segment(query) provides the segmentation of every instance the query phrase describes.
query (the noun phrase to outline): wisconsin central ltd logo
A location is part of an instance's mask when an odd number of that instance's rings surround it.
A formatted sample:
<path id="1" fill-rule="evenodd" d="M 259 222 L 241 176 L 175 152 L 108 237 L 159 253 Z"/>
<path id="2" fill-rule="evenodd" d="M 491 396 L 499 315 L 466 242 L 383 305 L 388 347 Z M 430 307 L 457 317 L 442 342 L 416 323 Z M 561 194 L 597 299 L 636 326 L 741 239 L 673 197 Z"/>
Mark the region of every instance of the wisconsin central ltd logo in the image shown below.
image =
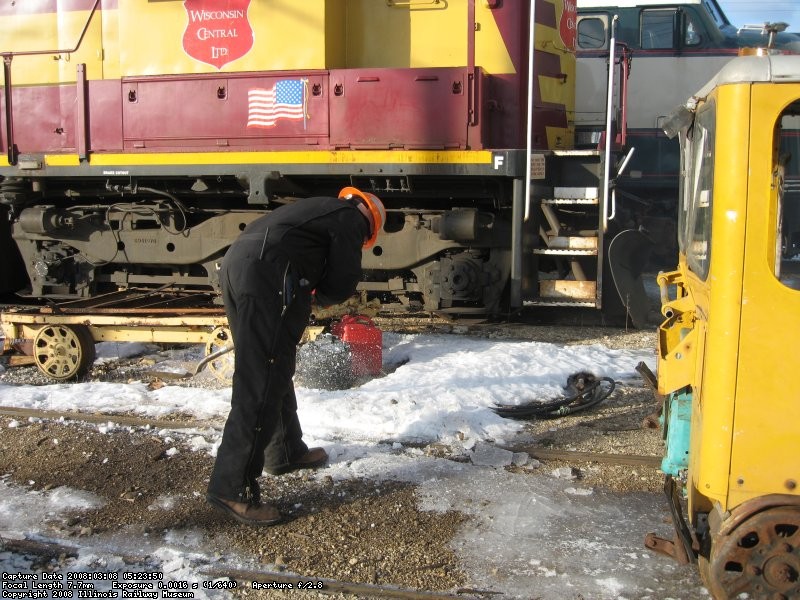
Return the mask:
<path id="1" fill-rule="evenodd" d="M 188 55 L 202 62 L 220 69 L 225 65 L 247 54 L 253 46 L 254 34 L 247 15 L 250 0 L 184 0 L 184 6 L 187 13 L 188 23 L 183 35 L 183 48 Z"/>
<path id="2" fill-rule="evenodd" d="M 560 37 L 567 48 L 574 51 L 576 47 L 576 33 L 577 11 L 577 0 L 563 0 L 563 9 L 559 26 Z"/>

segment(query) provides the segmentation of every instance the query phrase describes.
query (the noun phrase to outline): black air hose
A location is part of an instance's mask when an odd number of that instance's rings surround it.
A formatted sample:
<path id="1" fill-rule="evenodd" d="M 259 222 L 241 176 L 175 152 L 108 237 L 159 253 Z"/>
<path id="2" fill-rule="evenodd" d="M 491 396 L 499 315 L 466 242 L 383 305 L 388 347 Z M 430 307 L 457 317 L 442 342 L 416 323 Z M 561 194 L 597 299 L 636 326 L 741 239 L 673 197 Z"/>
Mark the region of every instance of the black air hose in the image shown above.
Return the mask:
<path id="1" fill-rule="evenodd" d="M 555 418 L 573 414 L 595 406 L 610 396 L 615 388 L 615 383 L 613 379 L 608 377 L 601 377 L 588 383 L 581 389 L 570 395 L 557 399 L 543 402 L 537 401 L 519 405 L 498 406 L 490 407 L 494 412 L 502 417 L 518 419 L 541 418 Z M 609 385 L 602 385 L 605 381 Z"/>

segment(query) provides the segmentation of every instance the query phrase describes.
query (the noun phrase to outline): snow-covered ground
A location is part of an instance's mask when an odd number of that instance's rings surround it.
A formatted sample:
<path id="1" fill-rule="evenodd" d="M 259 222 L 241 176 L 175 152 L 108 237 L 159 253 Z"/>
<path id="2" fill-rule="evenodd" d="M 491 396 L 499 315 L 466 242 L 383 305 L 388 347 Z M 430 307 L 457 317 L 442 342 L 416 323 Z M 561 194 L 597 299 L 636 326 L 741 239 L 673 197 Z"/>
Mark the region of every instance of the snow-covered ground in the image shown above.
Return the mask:
<path id="1" fill-rule="evenodd" d="M 512 404 L 561 397 L 567 376 L 582 369 L 623 382 L 639 380 L 634 368 L 641 360 L 655 369 L 655 350 L 617 350 L 598 345 L 570 345 L 472 338 L 454 335 L 384 333 L 383 345 L 385 375 L 348 390 L 297 389 L 300 417 L 308 445 L 323 445 L 332 457 L 323 474 L 338 479 L 357 477 L 415 482 L 423 510 L 457 510 L 471 515 L 470 523 L 452 544 L 477 586 L 503 590 L 506 598 L 687 598 L 708 597 L 692 569 L 644 550 L 643 535 L 652 530 L 671 538 L 664 497 L 650 493 L 618 494 L 582 486 L 563 472 L 538 469 L 524 475 L 510 473 L 501 468 L 516 457 L 496 452 L 495 446 L 513 441 L 522 426 L 518 421 L 501 418 L 488 408 L 496 404 Z M 38 386 L 0 385 L 0 405 L 62 411 L 130 412 L 156 418 L 175 412 L 221 423 L 227 413 L 230 390 L 169 386 L 153 390 L 140 381 L 126 384 L 87 382 Z M 80 491 L 60 488 L 41 493 L 0 481 L 0 531 L 19 537 L 41 535 L 44 520 L 63 510 L 102 502 Z M 136 542 L 160 561 L 165 579 L 198 580 L 197 555 L 202 554 L 202 532 L 175 531 L 174 543 L 148 548 L 145 540 Z M 411 442 L 456 445 L 473 454 L 473 463 L 462 463 L 429 457 L 407 445 Z M 98 556 L 87 538 L 85 551 L 69 568 L 77 571 L 101 567 L 111 571 L 124 568 L 120 557 Z M 98 360 L 152 352 L 156 347 L 105 342 L 98 345 Z M 216 453 L 219 431 L 212 436 L 187 434 L 197 452 Z M 6 573 L 26 571 L 25 558 L 0 551 L 0 569 Z M 173 351 L 176 365 L 201 359 L 201 347 Z M 195 598 L 227 596 L 224 592 L 195 589 Z"/>

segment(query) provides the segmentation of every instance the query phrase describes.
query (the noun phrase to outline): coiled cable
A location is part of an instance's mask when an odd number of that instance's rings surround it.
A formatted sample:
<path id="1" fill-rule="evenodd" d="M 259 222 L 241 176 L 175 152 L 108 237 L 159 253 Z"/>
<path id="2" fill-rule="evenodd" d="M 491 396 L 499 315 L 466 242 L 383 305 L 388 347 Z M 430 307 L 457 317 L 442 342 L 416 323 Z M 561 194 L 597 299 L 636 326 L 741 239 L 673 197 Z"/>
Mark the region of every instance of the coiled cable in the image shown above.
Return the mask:
<path id="1" fill-rule="evenodd" d="M 517 405 L 497 405 L 490 408 L 498 415 L 507 418 L 519 419 L 542 418 L 555 418 L 573 414 L 594 407 L 609 397 L 616 387 L 613 379 L 608 377 L 594 378 L 579 389 L 571 388 L 575 392 L 562 398 L 548 401 L 538 401 Z"/>

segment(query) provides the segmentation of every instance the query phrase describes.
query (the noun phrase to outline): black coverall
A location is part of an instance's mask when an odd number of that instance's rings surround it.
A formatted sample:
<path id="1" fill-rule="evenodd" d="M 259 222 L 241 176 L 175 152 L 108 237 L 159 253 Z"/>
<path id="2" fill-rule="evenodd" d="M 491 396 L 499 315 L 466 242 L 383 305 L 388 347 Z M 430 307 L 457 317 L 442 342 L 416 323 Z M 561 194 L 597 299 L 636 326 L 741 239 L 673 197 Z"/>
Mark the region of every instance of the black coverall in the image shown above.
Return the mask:
<path id="1" fill-rule="evenodd" d="M 325 306 L 342 302 L 352 295 L 361 276 L 361 248 L 369 233 L 369 223 L 356 207 L 356 201 L 314 196 L 283 206 L 251 222 L 226 253 L 221 268 L 221 284 L 226 312 L 235 345 L 235 368 L 233 377 L 231 407 L 208 487 L 209 495 L 236 502 L 257 502 L 259 498 L 257 480 L 265 465 L 273 467 L 287 464 L 309 450 L 302 438 L 293 383 L 297 346 L 310 317 L 312 289 L 319 304 Z"/>

